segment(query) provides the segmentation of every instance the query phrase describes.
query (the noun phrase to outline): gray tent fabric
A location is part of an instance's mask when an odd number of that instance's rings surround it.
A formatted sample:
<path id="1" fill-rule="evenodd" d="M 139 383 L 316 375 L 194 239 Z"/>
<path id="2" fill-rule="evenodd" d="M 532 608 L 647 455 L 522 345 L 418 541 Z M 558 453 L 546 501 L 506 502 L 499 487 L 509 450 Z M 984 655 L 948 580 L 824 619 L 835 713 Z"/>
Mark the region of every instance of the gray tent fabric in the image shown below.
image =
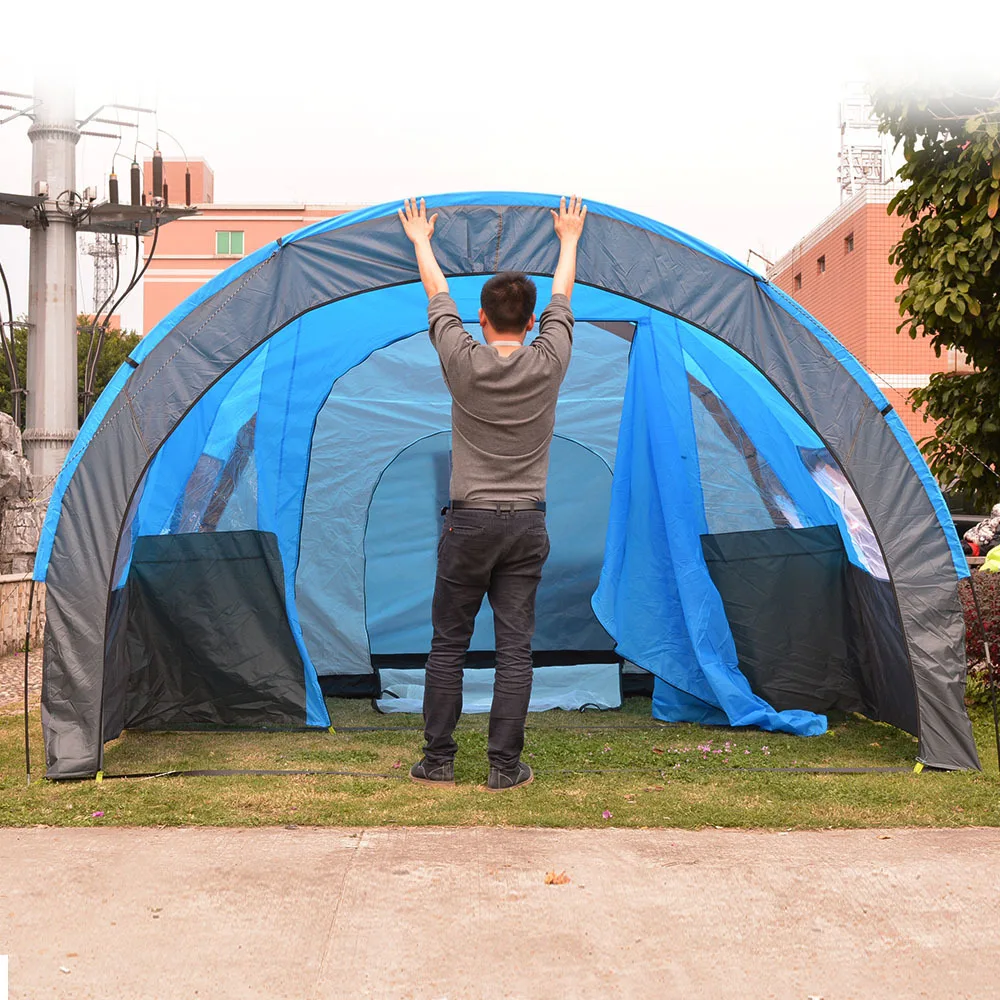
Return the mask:
<path id="1" fill-rule="evenodd" d="M 278 246 L 188 312 L 141 360 L 105 413 L 65 489 L 45 577 L 47 585 L 43 717 L 49 778 L 92 777 L 103 765 L 103 744 L 123 731 L 124 668 L 106 660 L 113 567 L 130 503 L 152 458 L 191 406 L 230 368 L 297 317 L 326 304 L 369 291 L 419 281 L 412 250 L 394 214 L 388 211 L 339 228 L 310 230 Z M 892 583 L 909 661 L 894 683 L 911 686 L 918 711 L 919 759 L 934 767 L 955 769 L 979 767 L 964 701 L 964 626 L 953 554 L 927 490 L 877 404 L 805 320 L 779 303 L 763 279 L 720 258 L 599 208 L 592 208 L 579 249 L 577 280 L 684 320 L 734 348 L 760 370 L 821 438 L 857 493 L 879 540 Z M 522 203 L 513 202 L 437 204 L 436 253 L 446 276 L 472 275 L 511 270 L 551 276 L 558 255 L 547 204 Z"/>

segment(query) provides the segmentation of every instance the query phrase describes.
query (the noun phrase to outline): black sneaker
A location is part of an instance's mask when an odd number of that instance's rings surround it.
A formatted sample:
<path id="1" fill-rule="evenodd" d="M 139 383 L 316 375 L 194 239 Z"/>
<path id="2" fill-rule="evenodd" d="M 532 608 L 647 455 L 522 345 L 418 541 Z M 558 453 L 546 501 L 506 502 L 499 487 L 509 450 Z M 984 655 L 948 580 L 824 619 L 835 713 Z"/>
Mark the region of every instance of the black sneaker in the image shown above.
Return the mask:
<path id="1" fill-rule="evenodd" d="M 454 761 L 440 764 L 431 763 L 424 758 L 410 768 L 410 777 L 413 782 L 435 785 L 454 785 Z"/>
<path id="2" fill-rule="evenodd" d="M 533 770 L 526 764 L 520 761 L 512 770 L 503 770 L 494 766 L 490 767 L 487 785 L 487 790 L 492 792 L 503 791 L 530 784 L 534 779 Z"/>

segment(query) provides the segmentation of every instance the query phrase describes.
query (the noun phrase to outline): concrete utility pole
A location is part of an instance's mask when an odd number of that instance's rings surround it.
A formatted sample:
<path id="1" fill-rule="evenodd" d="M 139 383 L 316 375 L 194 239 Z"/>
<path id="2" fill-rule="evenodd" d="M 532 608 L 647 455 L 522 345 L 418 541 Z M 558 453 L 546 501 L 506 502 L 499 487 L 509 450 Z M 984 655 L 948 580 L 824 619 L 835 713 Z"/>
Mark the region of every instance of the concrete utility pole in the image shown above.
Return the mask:
<path id="1" fill-rule="evenodd" d="M 192 206 L 170 207 L 157 181 L 158 143 L 154 155 L 154 191 L 148 207 L 137 188 L 133 204 L 119 204 L 117 182 L 109 183 L 108 201 L 97 203 L 97 187 L 89 186 L 80 195 L 76 187 L 76 146 L 82 135 L 121 141 L 122 129 L 138 129 L 138 119 L 125 121 L 120 113 L 154 115 L 154 110 L 121 104 L 103 104 L 85 118 L 77 119 L 73 86 L 43 79 L 36 82 L 34 95 L 0 91 L 0 98 L 16 103 L 0 103 L 0 112 L 14 112 L 0 119 L 0 126 L 23 116 L 33 120 L 27 134 L 32 145 L 31 194 L 0 193 L 0 225 L 20 225 L 30 229 L 28 340 L 24 448 L 31 467 L 35 496 L 46 499 L 78 430 L 77 260 L 77 232 L 93 233 L 106 242 L 110 236 L 135 238 L 138 256 L 140 237 L 179 217 L 198 213 Z M 0 363 L 6 363 L 14 386 L 17 369 L 13 355 L 13 316 L 3 318 L 7 339 Z M 84 399 L 88 400 L 103 337 L 103 326 L 95 336 Z M 95 267 L 106 264 L 111 245 L 95 255 Z M 127 282 L 120 290 L 116 305 L 133 289 L 135 282 Z M 95 124 L 113 127 L 117 132 L 93 131 Z"/>
<path id="2" fill-rule="evenodd" d="M 34 121 L 27 133 L 32 144 L 32 194 L 56 202 L 56 211 L 47 214 L 47 225 L 33 226 L 30 236 L 26 428 L 23 435 L 25 454 L 31 466 L 36 491 L 48 493 L 46 486 L 56 476 L 77 433 L 77 270 L 76 228 L 72 200 L 67 203 L 68 211 L 59 211 L 59 206 L 76 195 L 76 146 L 80 137 L 72 87 L 39 80 L 35 87 Z"/>

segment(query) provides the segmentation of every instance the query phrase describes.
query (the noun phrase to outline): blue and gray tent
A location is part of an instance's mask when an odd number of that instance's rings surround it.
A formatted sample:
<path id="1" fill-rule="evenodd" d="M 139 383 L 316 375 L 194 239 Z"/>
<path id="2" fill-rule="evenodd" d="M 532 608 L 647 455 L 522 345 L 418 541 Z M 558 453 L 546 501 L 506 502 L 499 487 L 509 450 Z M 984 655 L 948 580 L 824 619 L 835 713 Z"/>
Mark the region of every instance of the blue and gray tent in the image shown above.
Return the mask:
<path id="1" fill-rule="evenodd" d="M 848 352 L 793 301 L 741 263 L 678 231 L 609 206 L 590 203 L 573 301 L 577 322 L 573 357 L 558 406 L 548 493 L 552 551 L 538 599 L 535 687 L 542 704 L 566 707 L 614 703 L 620 670 L 643 670 L 653 677 L 653 714 L 659 719 L 747 725 L 807 735 L 824 731 L 826 711 L 857 711 L 918 736 L 918 759 L 944 769 L 979 767 L 963 697 L 966 668 L 958 583 L 968 570 L 940 491 L 893 407 Z M 237 262 L 176 308 L 138 345 L 91 411 L 56 483 L 36 561 L 35 579 L 46 583 L 43 719 L 49 777 L 87 777 L 102 769 L 104 744 L 126 729 L 207 726 L 327 727 L 326 694 L 364 693 L 411 707 L 429 642 L 435 548 L 449 472 L 449 399 L 426 330 L 426 300 L 393 204 L 310 226 Z M 547 196 L 491 193 L 429 198 L 439 217 L 434 246 L 464 321 L 475 324 L 482 283 L 501 269 L 532 273 L 546 302 L 557 255 Z M 488 607 L 482 608 L 469 661 L 490 666 L 493 639 Z"/>

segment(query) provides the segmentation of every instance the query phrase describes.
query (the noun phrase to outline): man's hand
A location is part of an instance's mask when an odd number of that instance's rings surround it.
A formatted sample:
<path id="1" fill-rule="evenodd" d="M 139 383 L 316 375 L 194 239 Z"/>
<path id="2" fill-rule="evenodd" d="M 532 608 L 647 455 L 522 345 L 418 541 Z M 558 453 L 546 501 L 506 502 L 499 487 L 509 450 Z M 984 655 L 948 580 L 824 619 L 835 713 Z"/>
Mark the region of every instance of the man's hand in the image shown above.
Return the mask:
<path id="1" fill-rule="evenodd" d="M 433 236 L 437 213 L 427 219 L 425 201 L 413 198 L 404 200 L 404 208 L 397 211 L 405 232 L 414 245 L 416 258 L 422 283 L 429 299 L 440 293 L 448 291 L 448 284 L 436 260 L 430 241 Z"/>
<path id="2" fill-rule="evenodd" d="M 572 195 L 567 209 L 565 196 L 561 198 L 559 212 L 550 210 L 553 217 L 555 233 L 561 242 L 568 239 L 578 240 L 581 236 L 587 212 L 587 208 L 576 195 Z"/>
<path id="3" fill-rule="evenodd" d="M 416 198 L 409 198 L 404 201 L 404 208 L 397 211 L 407 237 L 416 245 L 419 242 L 424 241 L 429 242 L 433 235 L 436 220 L 438 216 L 436 212 L 429 220 L 426 214 L 426 208 L 424 199 L 419 199 L 419 205 Z"/>
<path id="4" fill-rule="evenodd" d="M 575 280 L 576 268 L 577 245 L 582 233 L 587 212 L 587 208 L 577 196 L 573 194 L 567 209 L 565 197 L 561 198 L 559 212 L 551 211 L 554 222 L 554 230 L 560 241 L 560 252 L 558 262 L 553 276 L 552 295 L 561 294 L 570 299 Z"/>

